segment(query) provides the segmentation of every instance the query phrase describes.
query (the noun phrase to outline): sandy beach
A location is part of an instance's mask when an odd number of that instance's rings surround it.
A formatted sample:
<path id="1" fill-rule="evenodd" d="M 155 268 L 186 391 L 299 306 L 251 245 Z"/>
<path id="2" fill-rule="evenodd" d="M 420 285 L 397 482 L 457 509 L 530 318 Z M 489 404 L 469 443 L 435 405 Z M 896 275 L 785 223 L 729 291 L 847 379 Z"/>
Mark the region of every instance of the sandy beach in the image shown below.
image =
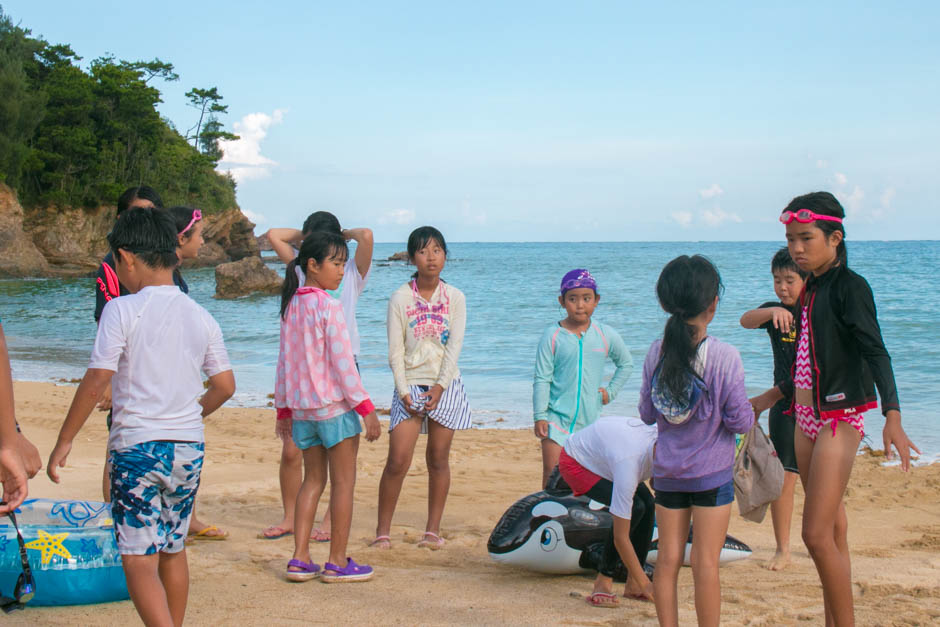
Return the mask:
<path id="1" fill-rule="evenodd" d="M 281 576 L 292 550 L 293 539 L 260 540 L 256 533 L 280 519 L 277 473 L 280 445 L 273 434 L 274 410 L 223 408 L 207 420 L 205 469 L 199 495 L 200 518 L 230 531 L 228 541 L 198 543 L 187 549 L 191 575 L 187 622 L 192 625 L 317 623 L 422 624 L 465 623 L 502 624 L 656 624 L 653 604 L 624 600 L 618 609 L 596 609 L 582 600 L 591 588 L 592 577 L 541 575 L 499 566 L 489 559 L 485 543 L 496 521 L 513 501 L 538 489 L 541 471 L 538 444 L 529 430 L 470 430 L 456 435 L 451 458 L 452 486 L 442 529 L 448 545 L 437 553 L 416 547 L 425 519 L 427 482 L 421 440 L 393 522 L 391 551 L 366 548 L 374 533 L 378 483 L 387 451 L 387 433 L 376 443 L 361 442 L 355 508 L 349 555 L 376 568 L 374 581 L 354 585 L 292 584 Z M 925 625 L 940 622 L 940 463 L 916 468 L 909 474 L 881 465 L 883 458 L 864 454 L 857 459 L 847 498 L 858 625 Z M 798 488 L 793 536 L 793 563 L 784 573 L 772 573 L 762 566 L 773 554 L 774 542 L 769 516 L 760 526 L 733 515 L 729 532 L 754 548 L 751 558 L 722 567 L 723 625 L 822 624 L 822 596 L 815 569 L 798 537 L 803 492 Z M 61 485 L 53 485 L 43 472 L 30 482 L 30 497 L 100 500 L 100 481 L 106 438 L 104 414 L 95 413 L 77 437 Z M 17 418 L 46 461 L 75 390 L 74 386 L 19 382 L 15 384 Z M 130 601 L 118 603 L 60 608 L 31 608 L 5 617 L 10 624 L 137 624 L 139 620 Z M 691 570 L 684 568 L 679 579 L 680 622 L 695 624 Z M 312 547 L 314 559 L 321 563 L 327 556 L 327 544 Z M 873 418 L 875 440 L 880 443 L 880 420 Z"/>

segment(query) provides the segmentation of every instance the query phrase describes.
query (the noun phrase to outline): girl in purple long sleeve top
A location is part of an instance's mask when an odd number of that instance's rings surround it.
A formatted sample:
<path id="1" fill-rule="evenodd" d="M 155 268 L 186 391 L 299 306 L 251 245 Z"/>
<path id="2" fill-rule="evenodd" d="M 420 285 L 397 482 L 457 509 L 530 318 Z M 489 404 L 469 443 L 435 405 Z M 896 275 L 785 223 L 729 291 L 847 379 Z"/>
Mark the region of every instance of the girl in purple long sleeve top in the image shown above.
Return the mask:
<path id="1" fill-rule="evenodd" d="M 670 314 L 661 340 L 654 341 L 645 360 L 638 410 L 642 421 L 658 426 L 658 442 L 654 453 L 653 474 L 659 542 L 656 576 L 653 581 L 656 608 L 660 626 L 678 626 L 677 579 L 691 522 L 693 526 L 692 557 L 698 625 L 719 625 L 721 600 L 718 560 L 728 526 L 733 495 L 734 434 L 750 431 L 755 419 L 745 390 L 743 366 L 737 349 L 708 335 L 707 328 L 715 314 L 722 285 L 718 271 L 704 256 L 680 256 L 665 266 L 657 283 L 657 295 L 664 310 Z"/>

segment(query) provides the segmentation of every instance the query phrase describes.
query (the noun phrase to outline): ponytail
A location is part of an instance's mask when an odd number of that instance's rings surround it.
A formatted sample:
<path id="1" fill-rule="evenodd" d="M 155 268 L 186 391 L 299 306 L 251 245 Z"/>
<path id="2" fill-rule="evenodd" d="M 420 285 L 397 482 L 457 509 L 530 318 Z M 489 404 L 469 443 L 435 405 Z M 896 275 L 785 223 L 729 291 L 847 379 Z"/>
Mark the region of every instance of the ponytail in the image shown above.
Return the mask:
<path id="1" fill-rule="evenodd" d="M 286 312 L 290 302 L 299 287 L 299 279 L 296 272 L 299 257 L 295 257 L 295 259 L 288 263 L 286 267 L 285 276 L 281 291 L 281 298 L 280 315 L 282 319 L 286 319 Z"/>
<path id="2" fill-rule="evenodd" d="M 665 326 L 661 348 L 661 367 L 659 379 L 666 397 L 673 400 L 681 399 L 686 393 L 690 366 L 695 356 L 697 347 L 693 345 L 694 339 L 692 326 L 677 313 L 673 313 L 668 319 Z"/>
<path id="3" fill-rule="evenodd" d="M 669 262 L 662 271 L 656 285 L 657 295 L 662 307 L 670 316 L 666 323 L 662 341 L 659 379 L 662 393 L 671 401 L 683 401 L 688 393 L 689 374 L 694 374 L 692 367 L 698 348 L 694 341 L 694 328 L 687 322 L 706 310 L 720 294 L 723 288 L 718 271 L 708 259 L 701 255 L 689 256 L 683 255 Z"/>
<path id="4" fill-rule="evenodd" d="M 290 302 L 300 286 L 300 282 L 297 272 L 297 268 L 301 268 L 305 273 L 310 260 L 313 259 L 317 264 L 321 264 L 328 259 L 336 257 L 345 263 L 348 258 L 348 247 L 342 235 L 326 231 L 317 231 L 308 235 L 303 241 L 297 256 L 286 267 L 284 281 L 282 285 L 280 315 L 282 319 L 286 319 L 286 313 Z"/>

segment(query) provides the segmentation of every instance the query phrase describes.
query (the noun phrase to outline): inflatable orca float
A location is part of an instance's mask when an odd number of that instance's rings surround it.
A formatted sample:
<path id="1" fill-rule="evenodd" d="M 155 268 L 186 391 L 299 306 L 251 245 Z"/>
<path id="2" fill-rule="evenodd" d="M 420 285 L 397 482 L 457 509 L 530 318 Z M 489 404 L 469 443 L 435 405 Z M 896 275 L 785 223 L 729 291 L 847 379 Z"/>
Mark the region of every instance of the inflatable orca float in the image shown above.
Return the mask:
<path id="1" fill-rule="evenodd" d="M 550 574 L 573 574 L 597 570 L 612 523 L 612 517 L 605 506 L 585 496 L 575 497 L 564 483 L 554 488 L 550 483 L 549 489 L 526 496 L 511 506 L 501 518 L 490 535 L 488 548 L 491 558 L 498 562 Z M 752 551 L 747 545 L 728 535 L 720 555 L 720 563 L 726 563 L 746 558 Z M 647 559 L 651 563 L 655 563 L 658 551 L 657 530 L 654 528 L 653 539 Z M 691 530 L 685 552 L 685 565 L 689 565 L 692 537 Z M 621 565 L 614 579 L 626 581 L 626 569 Z"/>

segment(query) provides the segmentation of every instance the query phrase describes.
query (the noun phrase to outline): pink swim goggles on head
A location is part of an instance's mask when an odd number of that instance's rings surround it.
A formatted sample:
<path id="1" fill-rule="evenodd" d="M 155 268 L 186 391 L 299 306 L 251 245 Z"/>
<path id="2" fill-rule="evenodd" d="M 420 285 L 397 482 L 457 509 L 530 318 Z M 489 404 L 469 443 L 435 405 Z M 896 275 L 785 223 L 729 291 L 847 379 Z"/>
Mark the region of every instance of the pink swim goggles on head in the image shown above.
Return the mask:
<path id="1" fill-rule="evenodd" d="M 800 209 L 796 211 L 784 211 L 780 217 L 780 222 L 786 225 L 790 224 L 794 220 L 801 223 L 809 223 L 818 220 L 824 220 L 842 223 L 843 219 L 838 217 L 819 214 L 807 209 Z"/>
<path id="2" fill-rule="evenodd" d="M 198 209 L 193 210 L 192 218 L 188 225 L 177 234 L 182 235 L 186 233 L 196 222 L 202 219 L 202 212 Z"/>

